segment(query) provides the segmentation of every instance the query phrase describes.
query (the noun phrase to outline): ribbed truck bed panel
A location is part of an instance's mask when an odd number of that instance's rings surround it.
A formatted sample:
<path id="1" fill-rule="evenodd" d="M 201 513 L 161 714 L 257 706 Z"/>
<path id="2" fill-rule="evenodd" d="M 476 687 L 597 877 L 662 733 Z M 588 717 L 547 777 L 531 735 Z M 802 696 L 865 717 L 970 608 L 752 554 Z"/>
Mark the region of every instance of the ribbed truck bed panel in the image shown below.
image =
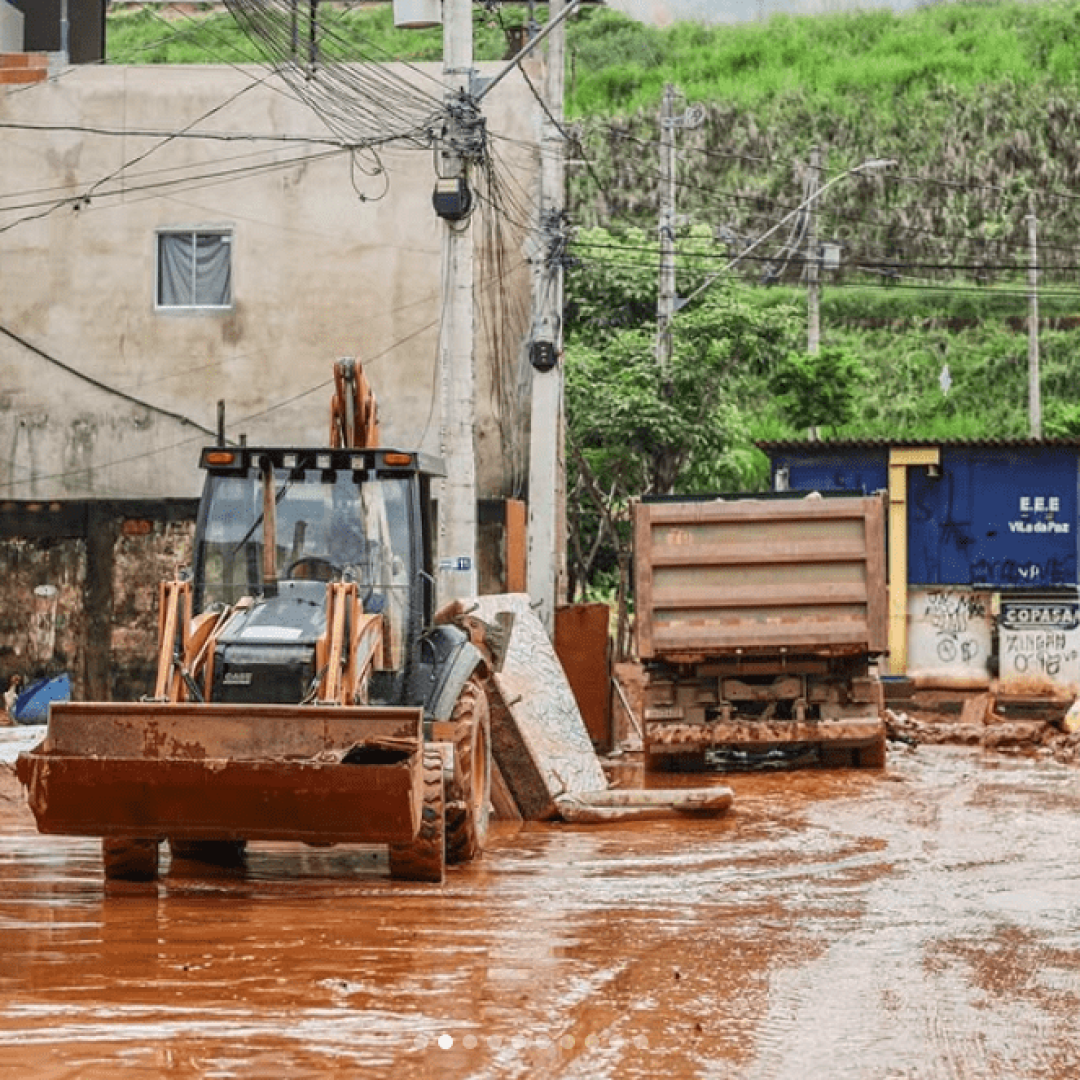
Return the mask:
<path id="1" fill-rule="evenodd" d="M 886 645 L 884 506 L 881 497 L 810 497 L 805 498 L 662 501 L 637 503 L 634 509 L 635 589 L 638 654 L 642 660 L 716 657 L 730 654 L 884 652 Z"/>

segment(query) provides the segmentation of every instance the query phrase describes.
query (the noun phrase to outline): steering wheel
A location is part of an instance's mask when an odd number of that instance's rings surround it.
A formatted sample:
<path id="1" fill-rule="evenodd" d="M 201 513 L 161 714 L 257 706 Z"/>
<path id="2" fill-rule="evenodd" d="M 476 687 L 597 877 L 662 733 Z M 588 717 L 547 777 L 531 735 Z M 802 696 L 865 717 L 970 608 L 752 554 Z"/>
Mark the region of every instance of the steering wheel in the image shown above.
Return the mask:
<path id="1" fill-rule="evenodd" d="M 306 555 L 293 560 L 285 569 L 284 578 L 297 578 L 301 580 L 329 581 L 333 580 L 336 574 L 340 576 L 340 568 L 336 567 L 329 559 L 315 555 Z M 311 570 L 297 574 L 297 571 L 306 566 Z"/>

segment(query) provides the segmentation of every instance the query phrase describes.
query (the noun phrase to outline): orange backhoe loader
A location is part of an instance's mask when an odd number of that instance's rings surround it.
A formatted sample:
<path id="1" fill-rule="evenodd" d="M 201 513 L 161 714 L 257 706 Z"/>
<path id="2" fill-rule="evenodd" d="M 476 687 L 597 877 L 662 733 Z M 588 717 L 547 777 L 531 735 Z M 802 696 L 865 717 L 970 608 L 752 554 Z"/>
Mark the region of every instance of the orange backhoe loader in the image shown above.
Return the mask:
<path id="1" fill-rule="evenodd" d="M 379 447 L 374 398 L 358 364 L 337 362 L 327 448 L 216 446 L 202 450 L 205 484 L 196 525 L 192 573 L 160 585 L 159 656 L 153 697 L 137 702 L 53 703 L 44 740 L 16 763 L 40 832 L 101 837 L 107 878 L 153 880 L 164 840 L 176 859 L 239 860 L 249 840 L 387 844 L 392 878 L 442 882 L 445 864 L 479 856 L 487 833 L 492 767 L 484 656 L 454 624 L 434 625 L 431 478 L 442 475 L 442 463 L 423 454 Z"/>

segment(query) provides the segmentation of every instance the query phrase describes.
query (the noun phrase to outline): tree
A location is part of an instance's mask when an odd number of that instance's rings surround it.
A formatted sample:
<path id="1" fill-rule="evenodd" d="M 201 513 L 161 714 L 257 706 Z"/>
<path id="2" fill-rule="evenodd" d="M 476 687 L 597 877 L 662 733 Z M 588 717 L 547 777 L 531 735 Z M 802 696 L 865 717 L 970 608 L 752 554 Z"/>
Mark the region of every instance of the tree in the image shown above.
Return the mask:
<path id="1" fill-rule="evenodd" d="M 619 616 L 619 654 L 625 654 L 630 570 L 630 506 L 633 499 L 652 494 L 753 489 L 767 481 L 767 462 L 751 443 L 746 415 L 736 402 L 765 397 L 768 378 L 780 359 L 792 349 L 798 329 L 792 309 L 761 310 L 750 304 L 742 287 L 721 277 L 675 317 L 671 361 L 662 372 L 655 359 L 657 246 L 638 229 L 616 234 L 597 228 L 579 235 L 576 248 L 583 257 L 568 275 L 568 294 L 574 298 L 567 319 L 566 406 L 568 432 L 568 515 L 572 597 L 602 581 L 615 586 Z M 714 272 L 718 253 L 709 231 L 697 229 L 679 244 L 680 266 L 687 266 L 682 288 L 689 294 Z"/>
<path id="2" fill-rule="evenodd" d="M 794 427 L 804 429 L 823 427 L 839 428 L 854 417 L 861 390 L 867 379 L 867 371 L 861 362 L 841 348 L 825 346 L 817 353 L 791 353 L 773 373 L 769 383 L 783 414 Z"/>

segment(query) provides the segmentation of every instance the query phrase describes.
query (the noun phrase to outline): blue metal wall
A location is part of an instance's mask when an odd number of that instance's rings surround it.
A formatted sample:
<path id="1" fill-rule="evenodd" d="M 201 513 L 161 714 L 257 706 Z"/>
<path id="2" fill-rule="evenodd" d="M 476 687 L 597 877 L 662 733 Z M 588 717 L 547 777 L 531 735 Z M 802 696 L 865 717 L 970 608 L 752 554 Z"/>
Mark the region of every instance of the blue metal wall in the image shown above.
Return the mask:
<path id="1" fill-rule="evenodd" d="M 940 475 L 932 478 L 924 467 L 908 468 L 908 582 L 913 585 L 960 585 L 1005 590 L 1042 589 L 1075 586 L 1078 580 L 1077 506 L 1078 449 L 1071 446 L 1026 446 L 1004 447 L 942 444 Z M 772 454 L 773 470 L 787 469 L 789 487 L 794 490 L 879 490 L 887 486 L 888 449 L 855 446 L 777 451 Z"/>
<path id="2" fill-rule="evenodd" d="M 771 456 L 774 480 L 778 469 L 787 469 L 790 490 L 837 490 L 868 494 L 888 488 L 888 450 L 858 449 L 772 452 Z"/>

